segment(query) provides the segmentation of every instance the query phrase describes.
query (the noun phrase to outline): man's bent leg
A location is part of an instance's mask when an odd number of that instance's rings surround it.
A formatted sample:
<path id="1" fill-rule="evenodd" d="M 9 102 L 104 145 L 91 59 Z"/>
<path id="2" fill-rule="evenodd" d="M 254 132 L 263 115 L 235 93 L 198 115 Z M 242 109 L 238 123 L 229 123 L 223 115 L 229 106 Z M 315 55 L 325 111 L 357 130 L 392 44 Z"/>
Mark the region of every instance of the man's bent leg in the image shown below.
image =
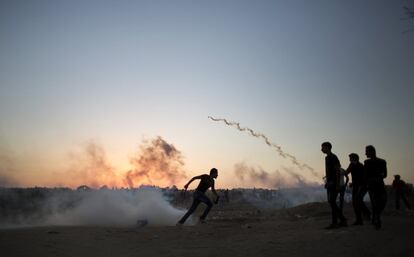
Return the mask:
<path id="1" fill-rule="evenodd" d="M 179 221 L 180 224 L 184 224 L 187 219 L 196 209 L 200 202 L 196 197 L 195 197 L 191 206 L 187 212 Z"/>
<path id="2" fill-rule="evenodd" d="M 200 217 L 201 220 L 205 220 L 208 214 L 212 207 L 212 203 L 210 202 L 207 206 L 205 210 L 201 216 Z"/>
<path id="3" fill-rule="evenodd" d="M 203 213 L 200 217 L 201 220 L 205 220 L 205 219 L 207 216 L 213 205 L 211 201 L 207 196 L 203 195 L 201 196 L 200 196 L 199 200 L 207 205 L 207 207 Z"/>

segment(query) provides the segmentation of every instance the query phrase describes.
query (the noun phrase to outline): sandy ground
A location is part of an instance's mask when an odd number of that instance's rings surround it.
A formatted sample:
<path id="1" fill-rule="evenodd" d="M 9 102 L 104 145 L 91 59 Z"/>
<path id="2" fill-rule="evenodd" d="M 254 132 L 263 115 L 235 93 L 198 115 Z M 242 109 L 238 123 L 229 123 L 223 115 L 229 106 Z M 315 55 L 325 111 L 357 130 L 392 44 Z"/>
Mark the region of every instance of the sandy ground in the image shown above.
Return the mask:
<path id="1" fill-rule="evenodd" d="M 72 256 L 207 256 L 333 256 L 337 257 L 342 256 L 414 256 L 414 216 L 412 212 L 387 210 L 383 218 L 383 230 L 377 231 L 367 222 L 362 226 L 350 226 L 346 228 L 331 230 L 323 229 L 329 223 L 330 217 L 329 206 L 325 203 L 312 203 L 289 209 L 277 210 L 259 210 L 253 207 L 227 206 L 213 209 L 208 223 L 194 226 L 174 227 L 129 227 L 125 228 L 107 227 L 43 227 L 0 230 L 0 242 L 1 256 L 5 257 L 12 256 L 24 257 L 37 256 L 47 257 Z M 351 224 L 353 220 L 352 206 L 347 205 L 344 210 Z"/>

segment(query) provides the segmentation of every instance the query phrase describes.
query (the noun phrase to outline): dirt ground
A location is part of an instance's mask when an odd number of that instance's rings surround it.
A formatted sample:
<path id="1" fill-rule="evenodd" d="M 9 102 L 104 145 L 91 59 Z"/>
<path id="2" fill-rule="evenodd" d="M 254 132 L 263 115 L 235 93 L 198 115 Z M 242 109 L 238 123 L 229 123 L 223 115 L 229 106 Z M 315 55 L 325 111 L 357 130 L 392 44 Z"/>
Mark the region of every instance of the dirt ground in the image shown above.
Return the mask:
<path id="1" fill-rule="evenodd" d="M 213 209 L 211 213 L 207 224 L 199 224 L 194 226 L 174 227 L 79 227 L 63 226 L 8 229 L 0 230 L 0 242 L 1 256 L 8 257 L 51 256 L 55 257 L 64 256 L 72 257 L 77 256 L 147 256 L 233 256 L 333 256 L 337 257 L 344 256 L 413 256 L 414 250 L 413 238 L 414 226 L 414 213 L 405 210 L 399 211 L 390 210 L 385 212 L 383 219 L 383 228 L 379 231 L 375 230 L 367 220 L 363 226 L 353 226 L 332 230 L 323 229 L 330 222 L 329 206 L 325 203 L 310 203 L 293 208 L 278 210 L 260 210 L 250 206 L 227 206 Z M 348 205 L 344 209 L 350 224 L 353 220 L 352 206 Z"/>

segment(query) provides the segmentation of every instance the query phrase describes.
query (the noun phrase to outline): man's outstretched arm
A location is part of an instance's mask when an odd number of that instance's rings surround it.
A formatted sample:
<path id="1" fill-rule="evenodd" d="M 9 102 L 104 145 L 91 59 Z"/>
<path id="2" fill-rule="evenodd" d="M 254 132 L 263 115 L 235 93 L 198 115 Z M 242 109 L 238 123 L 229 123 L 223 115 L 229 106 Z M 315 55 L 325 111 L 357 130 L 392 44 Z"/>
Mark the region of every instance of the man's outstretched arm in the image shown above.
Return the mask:
<path id="1" fill-rule="evenodd" d="M 196 176 L 191 179 L 185 186 L 184 184 L 184 188 L 186 191 L 188 187 L 194 180 L 198 179 L 201 179 L 201 174 L 200 176 Z"/>

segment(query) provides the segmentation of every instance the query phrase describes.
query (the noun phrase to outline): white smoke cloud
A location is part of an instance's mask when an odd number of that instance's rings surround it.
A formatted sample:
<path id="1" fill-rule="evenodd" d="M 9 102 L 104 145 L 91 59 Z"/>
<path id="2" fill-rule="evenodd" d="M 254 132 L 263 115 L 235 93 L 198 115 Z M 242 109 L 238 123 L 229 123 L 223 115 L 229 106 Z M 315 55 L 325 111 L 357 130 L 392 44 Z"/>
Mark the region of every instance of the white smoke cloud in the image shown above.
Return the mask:
<path id="1" fill-rule="evenodd" d="M 3 227 L 38 226 L 52 225 L 91 226 L 109 226 L 134 227 L 139 222 L 149 226 L 173 226 L 183 216 L 185 211 L 173 207 L 167 199 L 160 188 L 150 187 L 144 187 L 139 189 L 129 190 L 82 190 L 58 192 L 51 193 L 51 195 L 46 194 L 46 199 L 37 203 L 40 207 L 33 213 L 23 218 L 23 216 L 17 221 L 0 224 Z"/>
<path id="2" fill-rule="evenodd" d="M 56 212 L 45 219 L 45 224 L 50 225 L 98 225 L 121 226 L 128 226 L 135 225 L 138 220 L 147 221 L 149 226 L 160 225 L 175 225 L 176 221 L 185 213 L 171 206 L 163 196 L 161 190 L 154 188 L 144 188 L 134 191 L 119 190 L 115 191 L 111 190 L 102 190 L 91 192 L 84 192 L 84 196 L 78 205 L 74 207 L 61 212 Z M 51 205 L 55 201 L 59 201 L 59 199 L 52 199 Z"/>

